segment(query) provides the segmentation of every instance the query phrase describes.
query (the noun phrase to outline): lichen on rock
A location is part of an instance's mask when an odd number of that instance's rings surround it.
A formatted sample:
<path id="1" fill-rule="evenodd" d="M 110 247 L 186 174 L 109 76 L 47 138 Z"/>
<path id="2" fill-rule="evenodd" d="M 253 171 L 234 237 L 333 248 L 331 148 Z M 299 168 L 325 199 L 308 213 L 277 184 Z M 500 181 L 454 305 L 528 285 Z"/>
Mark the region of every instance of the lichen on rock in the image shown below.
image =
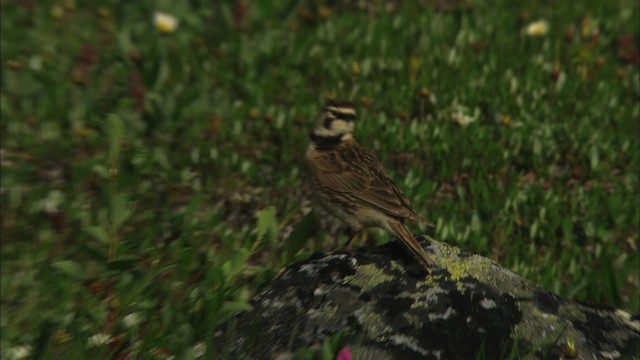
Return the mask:
<path id="1" fill-rule="evenodd" d="M 350 347 L 353 359 L 498 359 L 511 357 L 541 359 L 577 356 L 581 359 L 639 359 L 640 331 L 639 317 L 618 309 L 567 300 L 539 287 L 488 259 L 426 237 L 420 237 L 421 242 L 434 253 L 440 266 L 426 271 L 395 243 L 373 248 L 333 252 L 291 265 L 267 289 L 252 300 L 253 310 L 241 314 L 223 326 L 214 336 L 220 359 L 288 358 L 299 349 L 315 346 L 339 331 L 348 331 L 354 343 Z"/>

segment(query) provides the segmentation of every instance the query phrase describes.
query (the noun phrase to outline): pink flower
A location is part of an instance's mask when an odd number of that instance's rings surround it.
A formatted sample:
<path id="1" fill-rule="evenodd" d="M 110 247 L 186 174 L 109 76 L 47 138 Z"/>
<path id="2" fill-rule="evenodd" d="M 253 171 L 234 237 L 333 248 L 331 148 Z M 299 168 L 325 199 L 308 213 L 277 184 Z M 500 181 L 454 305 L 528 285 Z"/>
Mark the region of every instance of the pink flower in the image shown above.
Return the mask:
<path id="1" fill-rule="evenodd" d="M 352 360 L 351 353 L 348 347 L 344 346 L 339 352 L 336 357 L 336 360 Z"/>

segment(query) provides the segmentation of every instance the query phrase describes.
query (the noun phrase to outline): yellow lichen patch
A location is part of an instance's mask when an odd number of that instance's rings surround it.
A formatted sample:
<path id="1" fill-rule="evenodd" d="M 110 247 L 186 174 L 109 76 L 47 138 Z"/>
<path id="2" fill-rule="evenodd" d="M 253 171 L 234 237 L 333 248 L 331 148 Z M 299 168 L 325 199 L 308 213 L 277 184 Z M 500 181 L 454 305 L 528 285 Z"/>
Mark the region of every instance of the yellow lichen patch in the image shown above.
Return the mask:
<path id="1" fill-rule="evenodd" d="M 386 321 L 374 307 L 375 306 L 371 304 L 367 304 L 357 311 L 356 315 L 359 320 L 360 324 L 363 324 L 366 328 L 368 336 L 371 336 L 372 338 L 376 338 L 392 330 L 390 326 L 386 322 Z"/>
<path id="2" fill-rule="evenodd" d="M 529 339 L 533 343 L 539 343 L 545 339 L 551 333 L 555 334 L 556 332 L 561 330 L 556 317 L 551 317 L 545 322 L 548 324 L 548 328 L 541 332 L 537 324 L 536 318 L 541 317 L 542 313 L 534 307 L 527 306 L 526 309 L 522 309 L 523 319 L 517 323 L 513 331 L 515 338 Z"/>
<path id="3" fill-rule="evenodd" d="M 403 272 L 406 270 L 404 266 L 402 266 L 396 261 L 391 261 L 390 264 L 391 270 Z M 389 272 L 388 270 L 387 272 Z"/>
<path id="4" fill-rule="evenodd" d="M 412 315 L 409 313 L 404 313 L 402 316 L 407 322 L 413 326 L 417 327 L 423 324 L 425 319 L 421 316 L 417 314 Z"/>
<path id="5" fill-rule="evenodd" d="M 470 258 L 466 258 L 463 262 L 459 258 L 460 250 L 456 248 L 445 246 L 440 248 L 443 254 L 438 260 L 439 264 L 446 269 L 450 274 L 449 279 L 452 281 L 458 282 L 462 279 L 469 277 L 485 282 L 485 278 L 491 264 L 489 261 L 485 261 L 481 257 L 474 255 Z M 457 283 L 457 287 L 460 292 L 463 288 L 462 283 Z"/>
<path id="6" fill-rule="evenodd" d="M 571 326 L 570 321 L 558 318 L 556 315 L 540 311 L 537 307 L 531 304 L 527 304 L 521 308 L 523 317 L 514 328 L 513 332 L 516 338 L 528 339 L 531 343 L 551 343 L 558 340 L 560 336 L 572 336 L 577 346 L 582 346 L 582 342 L 583 336 Z M 559 309 L 558 313 L 565 313 L 570 310 L 570 306 L 563 307 Z M 540 324 L 544 323 L 545 327 L 541 329 Z"/>
<path id="7" fill-rule="evenodd" d="M 388 274 L 382 269 L 378 267 L 374 264 L 366 264 L 358 267 L 358 271 L 354 275 L 345 277 L 345 282 L 358 286 L 364 291 L 369 291 L 382 283 L 388 281 L 393 281 L 394 278 Z"/>
<path id="8" fill-rule="evenodd" d="M 443 277 L 439 274 L 434 274 L 432 275 L 427 277 L 424 281 L 424 283 L 430 287 L 436 287 L 440 286 L 440 282 L 439 282 L 442 278 Z"/>
<path id="9" fill-rule="evenodd" d="M 316 309 L 311 313 L 309 313 L 309 318 L 312 319 L 332 319 L 336 315 L 338 308 L 337 304 L 332 306 L 328 305 L 327 306 L 323 306 L 318 309 Z"/>
<path id="10" fill-rule="evenodd" d="M 561 305 L 558 309 L 558 313 L 569 317 L 583 322 L 587 322 L 589 320 L 588 319 L 583 311 L 582 311 L 577 307 L 573 305 Z"/>
<path id="11" fill-rule="evenodd" d="M 411 309 L 420 310 L 416 312 L 406 312 L 402 315 L 409 323 L 417 327 L 422 325 L 425 321 L 424 314 L 429 314 L 429 306 L 438 302 L 437 295 L 440 294 L 445 294 L 448 292 L 437 285 L 431 286 L 425 291 L 413 292 L 404 292 L 398 295 L 398 299 L 408 299 L 412 300 Z"/>

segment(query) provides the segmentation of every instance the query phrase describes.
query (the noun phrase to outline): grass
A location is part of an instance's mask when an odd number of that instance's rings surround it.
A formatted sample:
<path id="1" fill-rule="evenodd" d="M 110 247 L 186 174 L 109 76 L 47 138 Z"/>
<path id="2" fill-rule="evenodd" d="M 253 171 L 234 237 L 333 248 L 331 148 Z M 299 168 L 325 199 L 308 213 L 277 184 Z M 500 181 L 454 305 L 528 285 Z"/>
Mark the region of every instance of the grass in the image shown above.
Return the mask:
<path id="1" fill-rule="evenodd" d="M 129 357 L 167 359 L 216 354 L 211 335 L 221 323 L 249 307 L 248 300 L 287 265 L 333 245 L 335 236 L 303 213 L 309 193 L 300 165 L 310 129 L 325 97 L 351 98 L 360 104 L 356 138 L 377 154 L 420 213 L 438 224 L 433 234 L 438 239 L 490 257 L 545 288 L 572 299 L 608 304 L 639 313 L 639 164 L 640 71 L 638 63 L 639 5 L 633 1 L 534 2 L 468 1 L 453 4 L 427 1 L 358 5 L 341 1 L 324 1 L 319 7 L 296 1 L 246 2 L 97 1 L 87 5 L 73 0 L 29 2 L 3 0 L 1 4 L 1 197 L 2 203 L 1 338 L 2 358 L 18 358 L 26 353 L 37 358 Z M 165 11 L 181 20 L 174 32 L 161 34 L 152 23 L 154 11 Z M 549 32 L 541 36 L 527 36 L 523 29 L 538 18 L 548 21 Z M 375 242 L 391 240 L 386 234 L 376 232 Z"/>

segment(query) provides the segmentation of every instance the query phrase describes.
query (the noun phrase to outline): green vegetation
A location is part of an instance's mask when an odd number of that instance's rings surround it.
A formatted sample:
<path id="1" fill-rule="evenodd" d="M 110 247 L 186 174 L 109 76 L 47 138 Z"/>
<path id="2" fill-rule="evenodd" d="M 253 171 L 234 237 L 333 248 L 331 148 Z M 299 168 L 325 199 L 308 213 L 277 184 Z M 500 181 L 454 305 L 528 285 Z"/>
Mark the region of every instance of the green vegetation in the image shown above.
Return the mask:
<path id="1" fill-rule="evenodd" d="M 639 311 L 639 155 L 640 79 L 638 45 L 640 15 L 638 1 L 537 1 L 388 2 L 324 1 L 322 6 L 293 1 L 112 1 L 2 1 L 1 6 L 1 198 L 2 204 L 1 339 L 2 359 L 18 358 L 27 353 L 36 358 L 190 358 L 216 353 L 211 338 L 218 325 L 249 306 L 248 300 L 289 263 L 334 246 L 336 237 L 303 213 L 309 193 L 300 165 L 310 129 L 326 97 L 350 98 L 358 102 L 357 139 L 377 154 L 420 213 L 438 224 L 433 237 L 492 258 L 534 282 L 565 297 Z M 162 32 L 152 22 L 157 10 L 179 18 L 178 27 Z M 527 36 L 527 25 L 539 19 L 547 20 L 549 31 Z M 390 237 L 377 231 L 369 238 L 382 243 Z"/>

